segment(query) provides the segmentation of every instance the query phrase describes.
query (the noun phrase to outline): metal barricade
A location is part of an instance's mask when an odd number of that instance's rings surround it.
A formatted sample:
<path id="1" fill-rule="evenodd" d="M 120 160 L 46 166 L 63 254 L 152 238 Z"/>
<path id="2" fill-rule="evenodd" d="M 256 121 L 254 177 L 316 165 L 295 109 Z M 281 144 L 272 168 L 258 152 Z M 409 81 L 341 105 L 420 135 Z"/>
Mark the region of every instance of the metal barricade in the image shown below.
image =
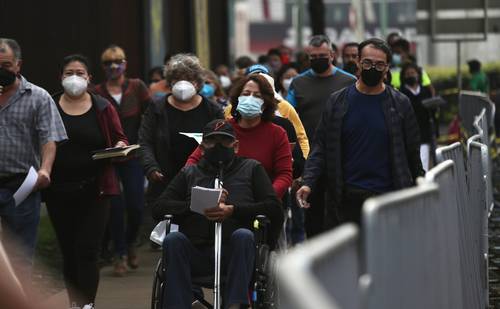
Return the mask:
<path id="1" fill-rule="evenodd" d="M 481 270 L 482 266 L 481 247 L 479 242 L 481 233 L 481 216 L 482 210 L 473 203 L 470 195 L 469 184 L 471 180 L 470 178 L 475 179 L 467 170 L 466 161 L 463 149 L 460 143 L 455 143 L 449 146 L 441 147 L 436 150 L 436 156 L 439 163 L 449 159 L 454 160 L 454 172 L 456 184 L 456 201 L 459 208 L 460 242 L 460 252 L 462 268 L 462 275 L 466 284 L 464 292 L 464 304 L 465 308 L 485 308 L 486 304 L 486 300 L 484 297 Z"/>
<path id="2" fill-rule="evenodd" d="M 480 114 L 483 108 L 486 109 L 486 114 L 487 124 L 489 128 L 493 122 L 492 117 L 494 114 L 494 105 L 487 96 L 481 93 L 477 92 L 465 91 L 461 91 L 459 97 L 459 114 L 461 121 L 461 123 L 466 131 L 468 137 L 474 135 L 474 129 L 473 124 L 476 116 Z"/>
<path id="3" fill-rule="evenodd" d="M 467 309 L 464 305 L 467 301 L 465 297 L 467 294 L 468 282 L 464 279 L 467 273 L 463 261 L 460 243 L 463 236 L 464 231 L 459 224 L 459 216 L 461 213 L 457 199 L 457 183 L 455 177 L 455 163 L 451 160 L 446 160 L 428 171 L 425 176 L 425 181 L 438 184 L 439 188 L 439 192 L 437 212 L 438 225 L 442 228 L 436 237 L 439 237 L 440 246 L 446 255 L 444 260 L 437 261 L 444 271 L 444 277 L 438 279 L 444 279 L 444 283 L 442 293 L 446 294 L 446 306 L 442 308 L 454 308 Z"/>
<path id="4" fill-rule="evenodd" d="M 487 183 L 491 180 L 487 177 L 488 171 L 488 165 L 489 159 L 487 146 L 472 140 L 469 144 L 469 191 L 471 199 L 470 202 L 474 210 L 473 214 L 474 216 L 470 222 L 476 226 L 472 227 L 477 231 L 472 235 L 477 237 L 474 241 L 474 248 L 479 255 L 479 259 L 481 263 L 481 269 L 482 286 L 486 301 L 488 301 L 488 220 L 489 208 L 487 194 Z"/>
<path id="5" fill-rule="evenodd" d="M 484 157 L 483 155 L 483 164 L 482 166 L 485 179 L 486 189 L 486 199 L 488 210 L 488 216 L 493 209 L 494 205 L 493 188 L 492 170 L 493 166 L 492 160 L 490 154 L 490 138 L 486 116 L 486 109 L 483 109 L 479 115 L 476 118 L 474 122 L 474 127 L 478 136 L 474 136 L 469 139 L 467 144 L 473 141 L 477 141 L 481 143 L 487 147 L 486 152 Z M 470 148 L 468 144 L 469 153 L 470 153 Z"/>
<path id="6" fill-rule="evenodd" d="M 359 267 L 360 259 L 359 255 L 358 228 L 352 224 L 345 224 L 331 231 L 321 235 L 295 248 L 280 258 L 277 274 L 280 286 L 280 308 L 291 309 L 361 309 L 361 301 L 359 291 Z"/>
<path id="7" fill-rule="evenodd" d="M 479 134 L 481 138 L 480 142 L 488 146 L 489 144 L 489 137 L 488 122 L 486 116 L 486 110 L 484 107 L 477 116 L 476 115 L 473 124 L 474 130 L 475 128 L 475 133 Z"/>
<path id="8" fill-rule="evenodd" d="M 366 201 L 363 210 L 363 233 L 366 274 L 369 278 L 370 284 L 366 292 L 368 308 L 379 309 L 433 309 L 450 308 L 446 296 L 442 292 L 447 284 L 441 262 L 447 258 L 447 253 L 439 246 L 443 241 L 442 237 L 444 232 L 444 227 L 439 226 L 438 213 L 438 186 L 433 183 L 423 182 L 419 186 L 391 193 Z"/>

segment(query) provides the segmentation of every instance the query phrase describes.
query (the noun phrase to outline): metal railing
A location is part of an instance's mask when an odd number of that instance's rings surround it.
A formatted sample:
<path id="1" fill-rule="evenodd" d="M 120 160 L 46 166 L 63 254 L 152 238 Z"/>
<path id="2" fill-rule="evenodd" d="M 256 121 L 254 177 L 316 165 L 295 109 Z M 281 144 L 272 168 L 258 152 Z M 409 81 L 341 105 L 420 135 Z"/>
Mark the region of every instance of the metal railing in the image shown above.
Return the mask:
<path id="1" fill-rule="evenodd" d="M 446 301 L 441 293 L 444 282 L 441 255 L 444 255 L 438 246 L 441 241 L 436 241 L 439 237 L 436 207 L 438 199 L 438 186 L 431 183 L 424 183 L 416 187 L 391 193 L 366 201 L 363 211 L 364 233 L 363 232 L 366 270 L 367 274 L 370 278 L 370 285 L 366 294 L 367 308 L 447 308 Z"/>
<path id="2" fill-rule="evenodd" d="M 420 308 L 432 309 L 451 308 L 455 309 L 488 308 L 488 216 L 493 199 L 490 174 L 491 169 L 488 146 L 479 142 L 488 140 L 484 127 L 486 110 L 482 111 L 473 123 L 478 133 L 467 141 L 467 148 L 458 143 L 436 149 L 436 156 L 439 163 L 420 179 L 415 187 L 386 194 L 366 201 L 363 210 L 362 242 L 358 241 L 357 230 L 352 226 L 343 226 L 308 242 L 283 257 L 278 275 L 282 284 L 282 308 L 302 309 L 311 308 L 415 309 Z"/>
<path id="3" fill-rule="evenodd" d="M 489 98 L 485 95 L 478 92 L 465 91 L 461 91 L 459 95 L 459 114 L 461 121 L 462 127 L 466 130 L 467 136 L 471 136 L 475 134 L 474 131 L 474 125 L 475 117 L 480 114 L 483 108 L 486 109 L 486 118 L 488 127 L 490 127 L 493 122 L 493 117 L 495 109 L 494 105 Z"/>
<path id="4" fill-rule="evenodd" d="M 485 145 L 474 141 L 470 143 L 469 151 L 470 177 L 470 188 L 469 186 L 472 207 L 476 208 L 478 212 L 475 212 L 475 228 L 477 229 L 473 235 L 478 237 L 476 238 L 477 243 L 474 249 L 479 249 L 479 257 L 481 265 L 480 270 L 481 270 L 482 288 L 485 295 L 485 299 L 488 300 L 488 248 L 489 244 L 488 233 L 488 228 L 489 208 L 487 194 L 487 181 L 489 181 L 487 174 L 489 157 L 488 156 L 488 147 Z"/>
<path id="5" fill-rule="evenodd" d="M 464 215 L 460 208 L 461 203 L 458 203 L 457 186 L 455 164 L 452 160 L 447 160 L 432 168 L 425 176 L 425 181 L 432 183 L 436 183 L 439 187 L 437 224 L 443 227 L 441 231 L 441 250 L 446 252 L 446 269 L 444 278 L 448 285 L 444 286 L 442 292 L 446 294 L 446 298 L 449 306 L 444 308 L 468 308 L 463 305 L 468 302 L 466 297 L 468 294 L 468 283 L 461 278 L 466 278 L 467 268 L 463 257 L 466 250 L 461 242 L 464 237 L 464 230 L 460 224 L 464 219 L 459 217 Z"/>
<path id="6" fill-rule="evenodd" d="M 358 228 L 352 224 L 346 224 L 313 239 L 306 244 L 295 248 L 282 258 L 277 271 L 280 284 L 280 290 L 281 308 L 296 309 L 340 309 L 344 308 L 355 309 L 361 308 L 361 300 L 358 280 L 359 276 L 359 243 Z"/>

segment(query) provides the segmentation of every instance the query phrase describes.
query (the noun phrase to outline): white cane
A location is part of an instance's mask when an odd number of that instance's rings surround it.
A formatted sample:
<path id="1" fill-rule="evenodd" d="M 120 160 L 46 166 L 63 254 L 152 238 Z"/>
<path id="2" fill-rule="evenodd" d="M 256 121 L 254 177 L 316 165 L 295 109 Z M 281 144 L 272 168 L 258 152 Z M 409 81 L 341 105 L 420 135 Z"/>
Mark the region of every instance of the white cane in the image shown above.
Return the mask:
<path id="1" fill-rule="evenodd" d="M 220 289 L 221 255 L 222 230 L 222 226 L 221 222 L 215 222 L 215 239 L 214 243 L 215 255 L 215 265 L 214 288 L 214 304 L 213 309 L 220 309 L 221 307 Z M 215 187 L 221 189 L 223 188 L 222 176 L 223 168 L 221 163 L 221 166 L 219 176 L 215 181 Z"/>

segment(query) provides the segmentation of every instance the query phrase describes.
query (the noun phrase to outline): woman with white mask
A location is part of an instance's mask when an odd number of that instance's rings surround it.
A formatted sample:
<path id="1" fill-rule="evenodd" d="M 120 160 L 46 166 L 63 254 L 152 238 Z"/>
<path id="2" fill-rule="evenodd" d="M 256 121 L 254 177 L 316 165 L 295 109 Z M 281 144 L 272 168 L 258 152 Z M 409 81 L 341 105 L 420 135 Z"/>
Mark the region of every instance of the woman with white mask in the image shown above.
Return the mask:
<path id="1" fill-rule="evenodd" d="M 284 65 L 277 74 L 275 86 L 276 86 L 276 91 L 280 93 L 284 98 L 286 98 L 288 94 L 288 90 L 291 83 L 294 77 L 298 76 L 299 74 L 296 68 L 293 64 L 288 64 L 290 65 Z"/>
<path id="2" fill-rule="evenodd" d="M 53 96 L 68 134 L 68 141 L 57 145 L 57 152 L 51 176 L 51 185 L 44 193 L 47 209 L 55 231 L 63 257 L 63 272 L 70 303 L 81 308 L 94 302 L 98 286 L 99 274 L 97 265 L 98 257 L 109 213 L 109 198 L 120 193 L 115 171 L 111 161 L 104 160 L 92 161 L 92 151 L 110 147 L 123 147 L 129 143 L 123 132 L 117 112 L 107 100 L 88 91 L 88 87 L 91 76 L 89 72 L 89 61 L 82 55 L 71 55 L 64 59 L 61 77 L 63 92 Z"/>
<path id="3" fill-rule="evenodd" d="M 149 186 L 147 194 L 147 202 L 151 203 L 156 199 L 170 181 L 180 170 L 185 164 L 188 157 L 197 147 L 199 143 L 191 136 L 196 133 L 200 134 L 207 123 L 215 119 L 223 119 L 222 109 L 215 103 L 199 94 L 205 85 L 204 70 L 196 56 L 188 54 L 178 54 L 171 57 L 165 67 L 165 80 L 172 90 L 164 99 L 155 101 L 147 110 L 142 121 L 139 133 L 139 142 L 142 147 L 141 152 L 141 158 L 146 175 L 149 181 Z"/>

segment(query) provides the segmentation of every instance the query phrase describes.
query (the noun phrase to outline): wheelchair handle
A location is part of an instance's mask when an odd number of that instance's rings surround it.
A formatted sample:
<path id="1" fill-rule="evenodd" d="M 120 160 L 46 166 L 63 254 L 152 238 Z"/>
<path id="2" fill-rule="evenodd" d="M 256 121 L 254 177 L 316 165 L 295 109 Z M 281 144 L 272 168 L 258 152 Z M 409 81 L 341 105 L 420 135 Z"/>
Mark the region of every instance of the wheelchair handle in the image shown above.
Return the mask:
<path id="1" fill-rule="evenodd" d="M 269 223 L 270 225 L 270 221 L 267 216 L 263 215 L 258 215 L 255 217 L 254 224 L 254 228 L 259 229 L 257 228 L 261 227 L 261 226 L 265 228 Z"/>

